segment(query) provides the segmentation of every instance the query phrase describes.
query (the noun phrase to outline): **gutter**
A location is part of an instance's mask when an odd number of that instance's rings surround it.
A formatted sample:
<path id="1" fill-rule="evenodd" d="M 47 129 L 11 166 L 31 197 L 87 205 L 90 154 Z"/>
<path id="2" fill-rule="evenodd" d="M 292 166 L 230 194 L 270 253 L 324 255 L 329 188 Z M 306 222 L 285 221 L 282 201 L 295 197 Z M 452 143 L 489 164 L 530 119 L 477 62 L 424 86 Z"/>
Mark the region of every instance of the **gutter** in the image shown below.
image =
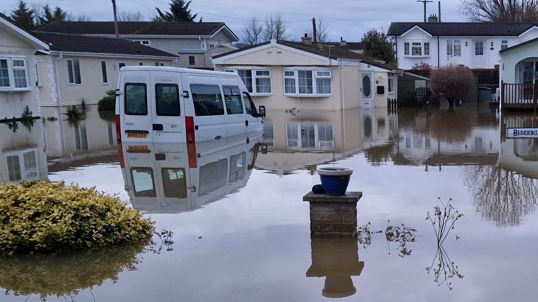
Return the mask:
<path id="1" fill-rule="evenodd" d="M 178 56 L 172 54 L 169 56 L 142 55 L 121 54 L 105 53 L 95 53 L 73 52 L 55 51 L 51 51 L 50 54 L 53 55 L 58 55 L 62 56 L 62 54 L 66 56 L 92 57 L 97 57 L 102 58 L 104 57 L 115 58 L 130 59 L 128 58 L 137 59 L 147 59 L 172 60 Z"/>
<path id="2" fill-rule="evenodd" d="M 58 103 L 60 116 L 59 119 L 60 128 L 61 142 L 61 146 L 62 156 L 66 155 L 65 154 L 65 132 L 62 117 L 62 110 L 63 108 L 61 98 L 60 86 L 58 68 L 58 60 L 63 59 L 63 53 L 59 52 L 59 57 L 54 59 L 54 72 L 56 80 L 56 91 L 58 98 Z"/>

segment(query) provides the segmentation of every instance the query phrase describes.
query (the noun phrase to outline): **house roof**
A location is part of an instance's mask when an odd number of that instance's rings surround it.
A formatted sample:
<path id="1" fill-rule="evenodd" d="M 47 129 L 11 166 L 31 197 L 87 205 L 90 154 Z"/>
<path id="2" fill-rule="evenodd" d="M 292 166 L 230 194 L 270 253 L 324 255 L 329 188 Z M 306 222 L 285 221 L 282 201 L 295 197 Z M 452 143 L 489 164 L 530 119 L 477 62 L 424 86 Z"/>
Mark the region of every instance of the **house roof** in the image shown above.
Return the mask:
<path id="1" fill-rule="evenodd" d="M 17 36 L 22 36 L 23 38 L 37 49 L 44 49 L 48 51 L 49 47 L 46 42 L 35 35 L 34 34 L 23 29 L 16 24 L 8 17 L 0 12 L 0 28 L 3 27 L 7 31 Z"/>
<path id="2" fill-rule="evenodd" d="M 342 48 L 324 44 L 317 43 L 313 43 L 310 45 L 306 45 L 301 42 L 296 42 L 280 40 L 275 43 L 289 47 L 335 60 L 338 59 L 346 59 L 357 60 L 378 67 L 389 70 L 398 70 L 397 67 L 379 62 L 377 59 L 354 52 Z M 212 58 L 217 58 L 245 51 L 251 49 L 266 45 L 272 43 L 269 41 L 263 43 L 239 49 L 214 56 Z"/>
<path id="3" fill-rule="evenodd" d="M 111 54 L 118 54 L 136 56 L 168 57 L 173 58 L 178 56 L 160 50 L 122 39 L 99 37 L 93 37 L 74 35 L 51 33 L 35 32 L 36 35 L 42 39 L 50 43 L 50 51 L 67 52 L 88 53 Z"/>
<path id="4" fill-rule="evenodd" d="M 205 36 L 209 37 L 215 34 L 222 29 L 227 29 L 234 42 L 239 40 L 235 34 L 222 22 L 118 22 L 119 35 L 137 35 L 141 36 L 148 35 L 183 36 Z M 85 35 L 114 35 L 115 31 L 114 22 L 82 22 L 67 21 L 63 22 L 52 22 L 38 29 L 40 32 L 50 32 Z"/>
<path id="5" fill-rule="evenodd" d="M 533 27 L 538 25 L 538 23 L 500 23 L 478 22 L 449 22 L 435 23 L 413 22 L 393 22 L 390 26 L 387 35 L 390 36 L 400 36 L 416 26 L 427 32 L 433 36 L 518 36 Z"/>
<path id="6" fill-rule="evenodd" d="M 538 42 L 538 38 L 536 38 L 515 45 L 504 49 L 502 49 L 499 51 L 501 54 L 506 52 L 520 47 L 528 44 L 535 43 L 537 40 Z"/>
<path id="7" fill-rule="evenodd" d="M 359 51 L 363 50 L 363 47 L 361 42 L 319 42 L 319 44 L 330 45 L 338 47 L 352 51 Z"/>

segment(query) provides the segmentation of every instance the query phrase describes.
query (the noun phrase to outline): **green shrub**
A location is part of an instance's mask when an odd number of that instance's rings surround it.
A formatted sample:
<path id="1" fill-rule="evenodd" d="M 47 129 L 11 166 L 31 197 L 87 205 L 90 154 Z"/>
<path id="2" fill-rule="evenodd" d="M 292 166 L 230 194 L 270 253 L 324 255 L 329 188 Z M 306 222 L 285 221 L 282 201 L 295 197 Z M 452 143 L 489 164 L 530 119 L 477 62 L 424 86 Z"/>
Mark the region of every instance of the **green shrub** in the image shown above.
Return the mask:
<path id="1" fill-rule="evenodd" d="M 91 249 L 128 242 L 137 242 L 151 237 L 153 230 L 153 223 L 146 219 L 142 219 L 140 212 L 126 207 L 126 202 L 119 201 L 119 197 L 107 195 L 92 188 L 81 188 L 75 185 L 65 186 L 63 182 L 55 184 L 43 182 L 29 182 L 16 185 L 12 184 L 0 187 L 0 255 L 29 254 L 38 253 L 42 254 L 62 252 L 70 250 Z"/>
<path id="2" fill-rule="evenodd" d="M 103 97 L 98 103 L 98 111 L 115 111 L 116 91 L 114 90 L 110 90 L 108 91 L 107 92 L 107 96 Z"/>

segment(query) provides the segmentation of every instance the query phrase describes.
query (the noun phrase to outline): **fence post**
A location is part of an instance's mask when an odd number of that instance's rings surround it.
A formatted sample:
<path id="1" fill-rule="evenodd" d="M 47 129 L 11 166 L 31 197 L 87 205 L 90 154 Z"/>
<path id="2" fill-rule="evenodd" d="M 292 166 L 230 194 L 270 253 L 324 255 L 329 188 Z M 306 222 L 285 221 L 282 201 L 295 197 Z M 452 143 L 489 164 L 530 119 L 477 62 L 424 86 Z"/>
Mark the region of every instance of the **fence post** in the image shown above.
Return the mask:
<path id="1" fill-rule="evenodd" d="M 501 81 L 501 85 L 500 94 L 501 94 L 500 99 L 501 103 L 500 104 L 501 110 L 504 106 L 504 101 L 505 87 L 503 81 Z"/>

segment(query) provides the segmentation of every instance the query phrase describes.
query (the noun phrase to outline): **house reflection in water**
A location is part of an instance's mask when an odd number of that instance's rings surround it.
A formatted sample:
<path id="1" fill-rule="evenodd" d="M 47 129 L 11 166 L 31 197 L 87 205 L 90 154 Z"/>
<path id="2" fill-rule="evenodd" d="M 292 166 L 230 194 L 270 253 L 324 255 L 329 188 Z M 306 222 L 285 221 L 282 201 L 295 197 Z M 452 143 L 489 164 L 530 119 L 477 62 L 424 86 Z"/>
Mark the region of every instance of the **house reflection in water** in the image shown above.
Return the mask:
<path id="1" fill-rule="evenodd" d="M 256 160 L 260 140 L 247 140 L 246 136 L 240 136 L 224 138 L 218 141 L 209 141 L 195 144 L 177 143 L 169 143 L 139 144 L 127 143 L 123 145 L 122 154 L 123 158 L 120 162 L 125 183 L 125 188 L 132 200 L 132 204 L 135 209 L 146 212 L 157 213 L 176 213 L 194 210 L 219 199 L 245 186 L 248 181 Z"/>
<path id="2" fill-rule="evenodd" d="M 267 144 L 269 152 L 258 160 L 257 167 L 282 175 L 289 174 L 291 171 L 307 167 L 313 172 L 316 165 L 341 159 L 356 153 L 364 148 L 387 143 L 390 136 L 387 108 L 368 109 L 363 107 L 341 111 L 301 110 L 268 110 L 264 122 L 265 130 L 263 142 Z"/>
<path id="3" fill-rule="evenodd" d="M 1 155 L 0 162 L 0 183 L 17 183 L 25 181 L 39 180 L 48 181 L 48 174 L 46 157 L 44 152 L 43 137 L 43 123 L 41 119 L 35 119 L 32 127 L 25 127 L 18 121 L 18 128 L 15 132 L 8 127 L 6 123 L 0 123 L 0 151 Z"/>
<path id="4" fill-rule="evenodd" d="M 341 298 L 351 296 L 356 293 L 351 276 L 360 276 L 364 266 L 364 261 L 359 261 L 357 239 L 344 238 L 340 239 L 326 238 L 313 238 L 311 242 L 312 258 L 312 264 L 306 273 L 306 277 L 326 277 L 322 295 L 329 298 Z"/>

